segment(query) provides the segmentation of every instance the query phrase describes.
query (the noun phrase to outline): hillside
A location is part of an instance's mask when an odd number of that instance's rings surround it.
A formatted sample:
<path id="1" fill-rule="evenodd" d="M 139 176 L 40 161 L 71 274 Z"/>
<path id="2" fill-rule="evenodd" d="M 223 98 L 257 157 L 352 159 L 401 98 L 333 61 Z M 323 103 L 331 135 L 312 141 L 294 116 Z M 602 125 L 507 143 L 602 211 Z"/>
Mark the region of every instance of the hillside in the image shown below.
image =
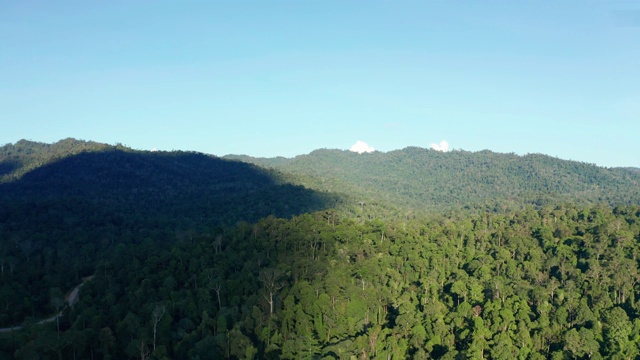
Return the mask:
<path id="1" fill-rule="evenodd" d="M 348 151 L 322 149 L 290 159 L 271 159 L 230 156 L 226 158 L 241 160 L 297 176 L 299 183 L 316 190 L 344 192 L 366 199 L 375 199 L 391 203 L 399 207 L 434 211 L 490 203 L 519 207 L 523 204 L 559 203 L 567 200 L 583 204 L 602 202 L 610 204 L 633 203 L 640 201 L 640 173 L 618 168 L 608 169 L 585 163 L 563 160 L 540 154 L 518 155 L 497 153 L 486 150 L 478 152 L 454 151 L 446 153 L 414 147 L 384 153 L 380 152 L 359 154 Z"/>
<path id="2" fill-rule="evenodd" d="M 213 229 L 235 224 L 242 221 L 254 222 L 271 215 L 286 218 L 294 215 L 335 207 L 341 201 L 338 197 L 283 182 L 276 174 L 253 165 L 192 152 L 150 152 L 136 151 L 123 147 L 67 139 L 55 144 L 42 144 L 23 141 L 0 148 L 0 164 L 5 170 L 0 187 L 0 265 L 17 276 L 2 279 L 4 291 L 0 291 L 0 302 L 11 306 L 0 315 L 0 326 L 21 321 L 26 314 L 43 315 L 49 301 L 48 288 L 63 288 L 92 273 L 98 261 L 107 256 L 117 245 L 147 242 L 152 245 L 170 246 L 177 241 L 183 241 Z M 21 301 L 24 295 L 33 300 L 29 304 Z"/>
<path id="3" fill-rule="evenodd" d="M 55 144 L 20 142 L 0 148 L 2 175 L 0 186 L 0 329 L 0 359 L 208 359 L 428 359 L 482 358 L 487 359 L 632 359 L 640 356 L 640 210 L 637 173 L 628 169 L 610 169 L 538 155 L 518 156 L 487 151 L 442 153 L 418 148 L 362 155 L 340 150 L 320 150 L 291 159 L 258 159 L 245 156 L 218 157 L 192 152 L 147 152 L 116 146 L 67 139 Z M 74 307 L 64 307 L 64 297 L 88 275 L 93 278 L 82 287 Z M 60 312 L 57 321 L 41 322 Z"/>
<path id="4" fill-rule="evenodd" d="M 173 217 L 206 220 L 209 224 L 232 223 L 242 220 L 255 221 L 271 214 L 283 217 L 336 205 L 323 202 L 337 200 L 329 196 L 289 184 L 276 173 L 249 164 L 194 152 L 157 152 L 135 151 L 125 147 L 67 139 L 54 144 L 43 144 L 23 141 L 0 148 L 0 167 L 5 169 L 0 186 L 0 200 L 7 202 L 61 203 L 68 202 L 78 206 L 82 204 L 121 211 L 126 209 Z"/>
<path id="5" fill-rule="evenodd" d="M 87 151 L 96 151 L 103 150 L 115 147 L 100 143 L 89 141 L 83 141 L 70 138 L 59 141 L 53 144 L 49 144 L 25 140 L 21 140 L 13 144 L 6 144 L 0 148 L 0 183 L 11 181 L 38 167 L 46 164 L 55 160 Z"/>

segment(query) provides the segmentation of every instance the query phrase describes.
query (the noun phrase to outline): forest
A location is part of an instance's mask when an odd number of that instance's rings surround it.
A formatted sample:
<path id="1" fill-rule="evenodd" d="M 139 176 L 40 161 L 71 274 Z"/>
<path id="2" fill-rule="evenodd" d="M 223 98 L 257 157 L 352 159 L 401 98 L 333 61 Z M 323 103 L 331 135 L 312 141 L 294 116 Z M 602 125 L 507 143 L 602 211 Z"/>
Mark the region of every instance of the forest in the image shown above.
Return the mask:
<path id="1" fill-rule="evenodd" d="M 640 359 L 640 173 L 633 169 L 610 169 L 538 155 L 454 152 L 446 154 L 414 147 L 392 153 L 356 154 L 324 149 L 293 159 L 220 158 L 191 152 L 151 153 L 115 146 L 69 139 L 51 145 L 22 141 L 0 149 L 0 359 L 552 359 Z M 65 303 L 65 294 L 83 283 L 73 307 Z"/>

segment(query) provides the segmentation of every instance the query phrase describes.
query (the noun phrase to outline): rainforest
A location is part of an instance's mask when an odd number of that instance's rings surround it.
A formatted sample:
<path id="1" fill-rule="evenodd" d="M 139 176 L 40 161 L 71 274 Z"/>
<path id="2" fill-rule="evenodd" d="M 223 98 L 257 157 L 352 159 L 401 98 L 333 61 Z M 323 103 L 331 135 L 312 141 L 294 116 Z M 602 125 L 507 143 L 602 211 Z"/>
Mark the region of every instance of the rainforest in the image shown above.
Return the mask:
<path id="1" fill-rule="evenodd" d="M 0 359 L 632 359 L 640 357 L 640 173 L 636 168 L 608 168 L 536 154 L 523 155 L 461 151 L 442 152 L 414 147 L 388 152 L 357 153 L 323 148 L 294 158 L 255 158 L 242 155 L 216 156 L 186 151 L 152 152 L 69 138 L 49 145 L 25 140 L 0 147 Z"/>

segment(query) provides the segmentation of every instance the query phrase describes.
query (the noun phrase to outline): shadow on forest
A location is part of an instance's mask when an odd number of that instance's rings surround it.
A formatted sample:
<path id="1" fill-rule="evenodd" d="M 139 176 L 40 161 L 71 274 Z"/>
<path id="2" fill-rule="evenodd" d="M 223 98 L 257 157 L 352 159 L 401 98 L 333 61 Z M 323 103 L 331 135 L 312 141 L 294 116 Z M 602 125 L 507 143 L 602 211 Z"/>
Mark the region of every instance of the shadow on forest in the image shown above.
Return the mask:
<path id="1" fill-rule="evenodd" d="M 177 241 L 212 235 L 218 227 L 232 226 L 242 221 L 251 222 L 270 216 L 287 217 L 336 206 L 340 200 L 337 196 L 321 193 L 287 183 L 281 176 L 253 165 L 192 152 L 143 152 L 110 148 L 106 150 L 85 152 L 65 157 L 38 167 L 16 180 L 0 184 L 0 253 L 13 275 L 3 299 L 13 301 L 12 311 L 1 314 L 0 326 L 23 323 L 25 316 L 40 317 L 50 313 L 49 292 L 51 288 L 68 289 L 83 276 L 93 274 L 98 260 L 106 258 L 121 245 L 140 244 L 172 245 Z M 28 301 L 15 300 L 30 296 Z"/>
<path id="2" fill-rule="evenodd" d="M 340 201 L 338 197 L 289 184 L 276 174 L 250 164 L 192 152 L 146 152 L 110 149 L 102 151 L 84 152 L 58 160 L 39 167 L 27 173 L 18 180 L 0 185 L 0 201 L 6 210 L 13 205 L 21 207 L 29 205 L 46 213 L 52 213 L 45 208 L 56 207 L 57 218 L 92 218 L 91 214 L 107 215 L 105 221 L 114 220 L 114 227 L 133 219 L 156 228 L 169 225 L 181 228 L 198 228 L 221 225 L 231 225 L 241 221 L 253 222 L 270 215 L 285 217 L 332 207 Z"/>
<path id="3" fill-rule="evenodd" d="M 9 174 L 15 170 L 20 166 L 19 162 L 12 161 L 6 160 L 8 161 L 1 161 L 0 164 L 0 177 Z"/>

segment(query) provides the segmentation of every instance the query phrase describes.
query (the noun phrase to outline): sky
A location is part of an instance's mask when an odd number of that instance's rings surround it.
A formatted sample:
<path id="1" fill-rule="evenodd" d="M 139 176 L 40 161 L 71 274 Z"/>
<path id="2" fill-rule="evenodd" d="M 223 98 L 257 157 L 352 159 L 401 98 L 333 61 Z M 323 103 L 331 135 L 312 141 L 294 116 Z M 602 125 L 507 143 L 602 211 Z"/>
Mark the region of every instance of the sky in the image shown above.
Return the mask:
<path id="1" fill-rule="evenodd" d="M 491 151 L 520 154 L 537 153 L 609 167 L 626 166 L 640 167 L 640 3 L 636 1 L 549 1 L 517 0 L 439 1 L 435 0 L 211 1 L 118 1 L 33 1 L 0 1 L 0 145 L 24 139 L 49 143 L 70 137 L 127 146 L 144 150 L 192 150 L 216 155 L 241 154 L 264 157 L 300 155 L 321 148 L 389 151 L 414 146 L 441 150 Z"/>

